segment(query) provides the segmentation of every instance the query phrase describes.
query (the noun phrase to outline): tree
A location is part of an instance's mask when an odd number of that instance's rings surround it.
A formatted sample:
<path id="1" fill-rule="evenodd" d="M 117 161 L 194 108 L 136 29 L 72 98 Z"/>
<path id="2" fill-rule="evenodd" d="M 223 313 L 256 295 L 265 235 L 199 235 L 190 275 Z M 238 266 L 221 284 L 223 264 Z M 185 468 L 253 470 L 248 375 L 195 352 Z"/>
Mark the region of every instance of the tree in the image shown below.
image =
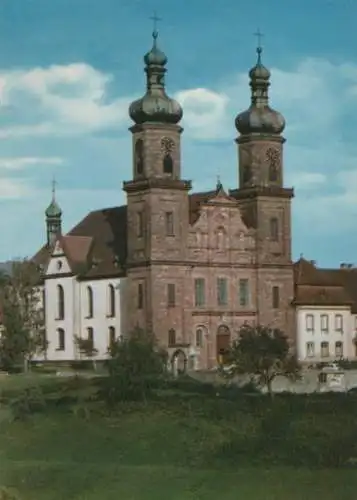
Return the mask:
<path id="1" fill-rule="evenodd" d="M 272 384 L 273 380 L 278 376 L 284 376 L 291 380 L 298 380 L 301 376 L 300 367 L 295 356 L 290 352 L 288 339 L 281 330 L 260 325 L 256 326 L 244 325 L 240 328 L 238 340 L 234 341 L 227 355 L 227 360 L 230 365 L 228 376 L 233 377 L 238 374 L 249 374 L 254 382 L 263 387 L 266 387 L 270 396 L 273 397 Z"/>
<path id="2" fill-rule="evenodd" d="M 2 332 L 0 340 L 0 365 L 7 370 L 19 363 L 23 363 L 26 371 L 30 361 L 36 353 L 41 353 L 47 351 L 47 345 L 45 333 L 44 312 L 41 305 L 40 274 L 36 265 L 32 261 L 26 260 L 14 262 L 11 273 L 7 274 L 2 273 L 0 277 L 0 301 L 2 313 Z"/>
<path id="3" fill-rule="evenodd" d="M 75 335 L 74 339 L 77 347 L 81 355 L 83 355 L 87 357 L 88 358 L 92 359 L 93 366 L 94 372 L 97 369 L 95 357 L 98 353 L 98 351 L 94 346 L 93 339 L 89 338 L 82 338 L 76 335 Z"/>
<path id="4" fill-rule="evenodd" d="M 110 393 L 109 398 L 112 402 L 119 400 L 132 399 L 146 399 L 158 378 L 166 373 L 167 359 L 167 355 L 166 351 L 158 347 L 156 340 L 154 335 L 137 327 L 127 338 L 116 340 L 109 349 L 110 359 L 108 360 L 109 380 L 109 385 L 108 389 Z"/>

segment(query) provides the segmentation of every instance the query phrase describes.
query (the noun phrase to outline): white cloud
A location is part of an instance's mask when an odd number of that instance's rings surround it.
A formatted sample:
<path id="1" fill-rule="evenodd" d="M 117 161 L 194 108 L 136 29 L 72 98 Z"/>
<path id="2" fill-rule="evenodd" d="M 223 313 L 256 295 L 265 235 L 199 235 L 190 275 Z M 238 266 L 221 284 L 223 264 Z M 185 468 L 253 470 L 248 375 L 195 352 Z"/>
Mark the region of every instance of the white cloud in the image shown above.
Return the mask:
<path id="1" fill-rule="evenodd" d="M 107 88 L 113 78 L 84 63 L 78 63 L 65 66 L 54 65 L 47 68 L 35 68 L 27 71 L 23 70 L 16 70 L 0 73 L 0 101 L 7 110 L 10 116 L 16 116 L 16 112 L 22 111 L 18 108 L 26 105 L 33 110 L 33 116 L 40 115 L 46 117 L 29 124 L 21 123 L 7 127 L 0 127 L 0 138 L 55 135 L 73 135 L 77 133 L 88 133 L 111 127 L 118 127 L 122 122 L 127 120 L 127 108 L 131 99 L 124 97 L 111 100 L 107 100 Z"/>
<path id="2" fill-rule="evenodd" d="M 31 192 L 30 188 L 28 186 L 24 180 L 20 179 L 15 180 L 7 178 L 0 178 L 0 199 L 4 200 L 13 199 L 18 199 L 23 197 L 27 197 Z M 7 218 L 5 215 L 5 221 Z"/>
<path id="3" fill-rule="evenodd" d="M 197 88 L 178 92 L 175 97 L 180 103 L 184 110 L 184 123 L 187 127 L 188 134 L 197 139 L 204 139 L 208 140 L 222 137 L 220 132 L 226 128 L 227 112 L 227 105 L 230 99 L 226 95 L 204 88 Z"/>
<path id="4" fill-rule="evenodd" d="M 9 157 L 5 158 L 0 156 L 0 170 L 20 170 L 30 166 L 45 165 L 58 166 L 64 164 L 64 159 L 57 157 Z"/>
<path id="5" fill-rule="evenodd" d="M 316 173 L 310 172 L 300 172 L 290 176 L 290 177 L 287 181 L 287 183 L 293 186 L 298 189 L 307 189 L 309 190 L 316 189 L 317 186 L 323 185 L 326 181 L 326 177 L 324 174 L 315 172 Z"/>

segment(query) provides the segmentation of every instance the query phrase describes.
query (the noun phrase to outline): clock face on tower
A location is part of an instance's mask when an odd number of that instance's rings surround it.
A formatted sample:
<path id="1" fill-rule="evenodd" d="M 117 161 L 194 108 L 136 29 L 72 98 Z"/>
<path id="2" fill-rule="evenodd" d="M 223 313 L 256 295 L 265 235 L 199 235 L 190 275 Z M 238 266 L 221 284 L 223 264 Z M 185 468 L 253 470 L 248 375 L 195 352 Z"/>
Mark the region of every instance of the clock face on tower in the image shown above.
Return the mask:
<path id="1" fill-rule="evenodd" d="M 277 181 L 279 177 L 280 159 L 280 154 L 278 149 L 276 148 L 272 148 L 272 147 L 267 149 L 266 154 L 266 159 L 268 164 L 269 170 L 269 181 L 273 182 Z"/>

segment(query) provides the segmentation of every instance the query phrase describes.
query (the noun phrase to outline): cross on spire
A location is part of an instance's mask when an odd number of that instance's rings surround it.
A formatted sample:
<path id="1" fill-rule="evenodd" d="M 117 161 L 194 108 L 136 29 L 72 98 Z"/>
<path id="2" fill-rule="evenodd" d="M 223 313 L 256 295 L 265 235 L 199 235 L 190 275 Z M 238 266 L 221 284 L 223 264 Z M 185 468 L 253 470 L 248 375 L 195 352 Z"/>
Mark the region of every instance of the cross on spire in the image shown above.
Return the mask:
<path id="1" fill-rule="evenodd" d="M 162 21 L 162 19 L 158 17 L 156 11 L 154 11 L 153 16 L 150 17 L 150 18 L 153 22 L 153 35 L 155 39 L 157 36 L 157 23 L 160 21 Z"/>
<path id="2" fill-rule="evenodd" d="M 57 182 L 55 178 L 55 177 L 54 175 L 52 182 L 52 197 L 54 201 L 55 199 L 55 194 L 56 190 Z"/>
<path id="3" fill-rule="evenodd" d="M 258 37 L 257 38 L 257 47 L 258 49 L 262 49 L 261 43 L 262 39 L 262 37 L 265 35 L 261 33 L 259 27 L 255 33 L 254 33 L 254 36 Z"/>

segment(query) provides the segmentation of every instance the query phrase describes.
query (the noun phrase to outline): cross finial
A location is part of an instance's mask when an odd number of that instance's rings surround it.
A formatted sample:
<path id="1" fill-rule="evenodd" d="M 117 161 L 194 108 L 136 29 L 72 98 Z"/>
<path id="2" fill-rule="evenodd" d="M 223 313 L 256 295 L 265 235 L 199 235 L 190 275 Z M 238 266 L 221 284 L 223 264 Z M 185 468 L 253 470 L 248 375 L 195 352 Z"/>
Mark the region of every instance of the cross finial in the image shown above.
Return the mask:
<path id="1" fill-rule="evenodd" d="M 150 17 L 150 18 L 153 22 L 153 35 L 154 39 L 156 39 L 158 35 L 157 27 L 157 23 L 162 20 L 162 19 L 158 17 L 156 11 L 154 11 L 153 16 Z"/>
<path id="2" fill-rule="evenodd" d="M 257 48 L 260 49 L 262 48 L 261 43 L 263 35 L 264 36 L 260 31 L 259 27 L 256 32 L 254 34 L 257 38 Z"/>
<path id="3" fill-rule="evenodd" d="M 55 200 L 55 195 L 57 183 L 55 177 L 56 176 L 53 176 L 52 185 L 52 199 Z"/>

